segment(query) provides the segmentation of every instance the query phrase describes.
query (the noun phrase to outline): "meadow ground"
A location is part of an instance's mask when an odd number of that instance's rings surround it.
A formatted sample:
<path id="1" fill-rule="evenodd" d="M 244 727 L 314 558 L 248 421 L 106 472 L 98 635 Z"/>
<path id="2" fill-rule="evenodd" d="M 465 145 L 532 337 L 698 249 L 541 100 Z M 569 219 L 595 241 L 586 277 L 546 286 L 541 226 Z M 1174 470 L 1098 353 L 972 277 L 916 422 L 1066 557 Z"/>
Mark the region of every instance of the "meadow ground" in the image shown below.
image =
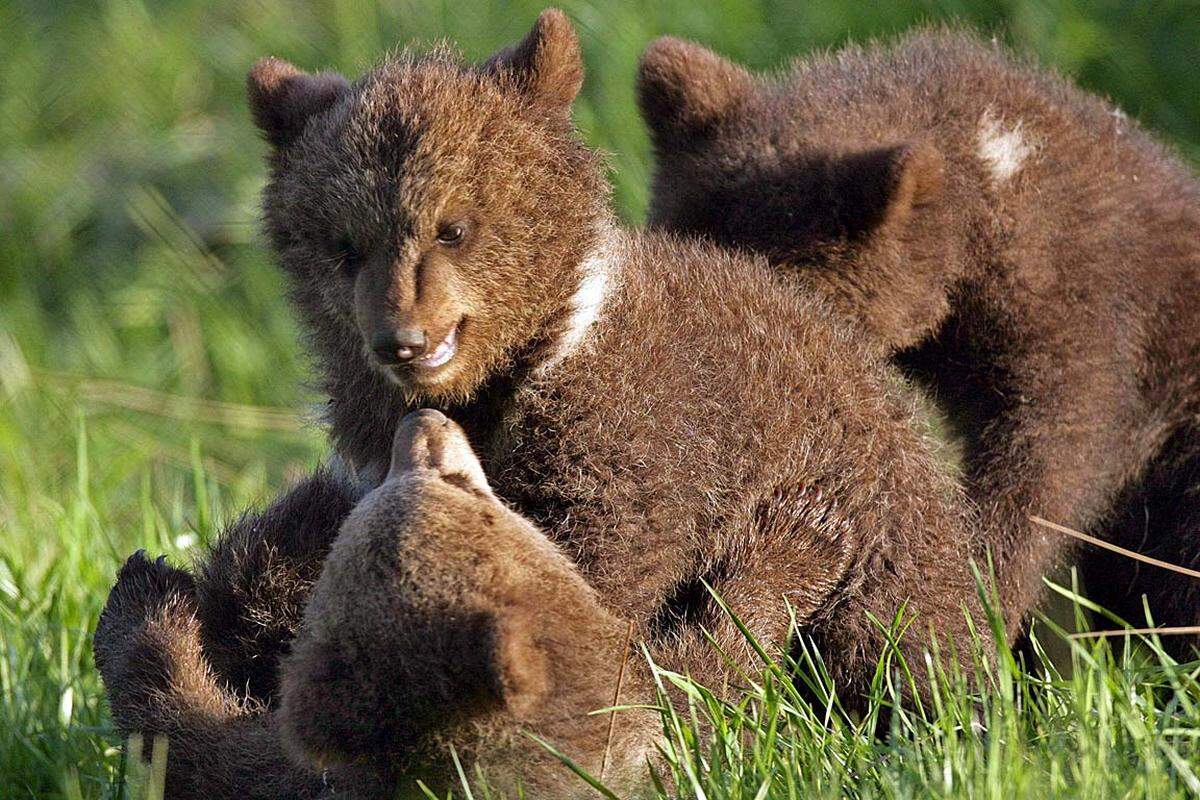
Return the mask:
<path id="1" fill-rule="evenodd" d="M 241 103 L 243 74 L 257 56 L 276 53 L 305 66 L 359 71 L 396 43 L 449 37 L 475 58 L 523 34 L 542 2 L 395 2 L 377 6 L 348 0 L 298 4 L 277 0 L 214 4 L 200 0 L 0 3 L 0 798 L 141 797 L 141 788 L 124 785 L 120 743 L 112 731 L 90 653 L 90 634 L 118 563 L 139 546 L 185 563 L 236 511 L 264 498 L 319 459 L 323 440 L 305 412 L 318 399 L 304 388 L 307 366 L 255 223 L 263 151 Z M 976 698 L 948 679 L 934 708 L 892 718 L 891 736 L 869 736 L 872 719 L 852 721 L 799 704 L 774 667 L 747 679 L 758 687 L 741 707 L 723 707 L 697 690 L 694 707 L 664 720 L 676 733 L 678 770 L 665 778 L 664 793 L 717 798 L 826 797 L 1167 797 L 1200 794 L 1198 665 L 1174 665 L 1147 646 L 1118 651 L 1087 642 L 1071 650 L 1065 674 L 1043 664 L 1024 672 L 1003 659 L 985 678 L 988 691 Z M 589 141 L 611 153 L 618 208 L 630 223 L 643 217 L 649 162 L 647 142 L 633 105 L 632 76 L 641 47 L 661 32 L 689 36 L 761 69 L 781 64 L 790 55 L 904 29 L 921 21 L 957 18 L 1026 49 L 1116 101 L 1177 145 L 1186 158 L 1200 160 L 1200 6 L 1193 2 L 914 0 L 892 3 L 663 0 L 634 4 L 563 1 L 582 32 L 589 77 L 576 116 Z M 693 741 L 691 713 L 718 716 L 716 741 Z"/>

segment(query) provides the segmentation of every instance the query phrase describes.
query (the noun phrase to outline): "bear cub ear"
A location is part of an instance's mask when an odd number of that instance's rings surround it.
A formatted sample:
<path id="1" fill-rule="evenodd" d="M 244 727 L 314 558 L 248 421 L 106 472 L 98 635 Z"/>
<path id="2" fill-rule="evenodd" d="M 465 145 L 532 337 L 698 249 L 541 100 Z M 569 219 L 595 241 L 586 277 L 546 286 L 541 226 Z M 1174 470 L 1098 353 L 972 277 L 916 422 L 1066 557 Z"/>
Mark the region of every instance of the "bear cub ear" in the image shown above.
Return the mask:
<path id="1" fill-rule="evenodd" d="M 299 136 L 308 120 L 314 115 L 327 109 L 349 89 L 349 83 L 341 76 L 333 73 L 307 74 L 286 61 L 270 57 L 259 59 L 247 76 L 247 91 L 250 108 L 255 122 L 272 146 L 281 149 L 287 147 Z"/>
<path id="2" fill-rule="evenodd" d="M 945 161 L 939 150 L 929 142 L 920 141 L 858 152 L 835 159 L 830 168 L 832 184 L 829 188 L 842 228 L 852 235 L 866 235 L 882 229 L 903 225 L 910 220 L 915 211 L 933 202 L 940 193 L 944 177 Z"/>
<path id="3" fill-rule="evenodd" d="M 672 37 L 662 37 L 649 45 L 640 61 L 637 78 L 638 103 L 657 147 L 686 144 L 687 140 L 705 134 L 711 127 L 735 113 L 744 99 L 752 94 L 755 88 L 754 78 L 746 69 L 699 45 Z"/>
<path id="4" fill-rule="evenodd" d="M 578 37 L 568 17 L 559 9 L 547 9 L 540 14 L 529 34 L 520 42 L 497 52 L 482 65 L 483 72 L 493 74 L 508 73 L 524 91 L 540 102 L 552 108 L 567 109 L 577 96 L 583 82 L 583 66 Z"/>

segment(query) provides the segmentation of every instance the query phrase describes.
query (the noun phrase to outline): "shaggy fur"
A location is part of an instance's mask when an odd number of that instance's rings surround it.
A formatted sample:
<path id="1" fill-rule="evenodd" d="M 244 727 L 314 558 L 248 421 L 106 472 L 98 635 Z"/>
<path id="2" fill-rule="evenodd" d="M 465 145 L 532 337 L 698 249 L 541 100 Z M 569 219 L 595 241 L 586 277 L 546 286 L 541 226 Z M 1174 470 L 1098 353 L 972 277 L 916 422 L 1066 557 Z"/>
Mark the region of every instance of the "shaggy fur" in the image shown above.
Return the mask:
<path id="1" fill-rule="evenodd" d="M 432 785 L 453 784 L 454 773 L 444 754 L 452 745 L 462 758 L 486 768 L 491 787 L 512 790 L 519 782 L 531 798 L 576 795 L 556 759 L 521 732 L 530 729 L 582 760 L 580 764 L 597 775 L 606 740 L 608 717 L 587 714 L 612 703 L 627 627 L 604 606 L 567 556 L 530 522 L 503 505 L 492 493 L 461 429 L 436 410 L 411 413 L 400 425 L 391 475 L 359 504 L 345 523 L 312 594 L 295 647 L 285 666 L 280 717 L 285 741 L 300 762 L 327 765 L 366 763 L 374 767 L 371 783 L 381 788 L 410 784 L 417 777 Z M 651 717 L 623 715 L 613 744 L 607 777 L 617 785 L 631 785 L 651 754 Z M 650 677 L 638 667 L 622 682 L 626 702 L 650 698 Z"/>
<path id="2" fill-rule="evenodd" d="M 121 728 L 171 732 L 174 753 L 215 746 L 207 736 L 194 737 L 174 709 L 249 730 L 276 748 L 251 751 L 267 775 L 294 776 L 269 787 L 207 761 L 204 776 L 185 758 L 168 774 L 174 796 L 193 797 L 223 779 L 226 794 L 297 795 L 325 791 L 376 796 L 420 776 L 438 787 L 447 775 L 446 743 L 505 782 L 522 780 L 541 796 L 575 795 L 581 786 L 529 747 L 518 732 L 528 729 L 557 741 L 569 756 L 595 772 L 602 757 L 601 718 L 586 713 L 609 704 L 620 662 L 630 659 L 625 704 L 652 701 L 641 645 L 661 664 L 716 686 L 757 658 L 703 587 L 711 584 L 766 647 L 786 648 L 790 604 L 805 634 L 817 642 L 847 704 L 859 702 L 887 640 L 870 617 L 890 622 L 902 608 L 914 623 L 900 645 L 921 682 L 929 633 L 968 654 L 967 613 L 976 603 L 966 555 L 976 546 L 973 514 L 915 425 L 913 399 L 884 359 L 815 295 L 796 293 L 761 261 L 669 235 L 622 232 L 614 225 L 598 159 L 578 141 L 568 113 L 582 76 L 576 35 L 562 14 L 547 11 L 526 40 L 476 69 L 442 53 L 397 56 L 352 85 L 266 60 L 251 73 L 251 101 L 275 148 L 266 202 L 268 227 L 321 363 L 339 469 L 318 475 L 282 502 L 294 526 L 273 511 L 242 521 L 202 568 L 204 591 L 180 593 L 179 641 L 145 638 L 157 618 L 138 611 L 163 605 L 154 588 L 118 583 L 96 639 L 98 656 Z M 653 715 L 621 713 L 607 779 L 622 792 L 644 779 Z M 412 331 L 453 346 L 453 357 L 437 366 L 413 358 Z M 284 756 L 327 774 L 319 788 Z M 436 407 L 466 434 L 429 411 L 402 418 L 418 406 Z M 628 623 L 635 631 L 630 652 L 621 651 Z M 705 642 L 709 630 L 731 663 Z"/>
<path id="3" fill-rule="evenodd" d="M 650 218 L 653 227 L 706 235 L 720 243 L 765 254 L 801 286 L 818 291 L 872 333 L 933 393 L 964 440 L 966 482 L 981 508 L 1011 631 L 1016 631 L 1041 592 L 1042 578 L 1070 549 L 1067 541 L 1026 521 L 1034 513 L 1170 561 L 1195 565 L 1200 558 L 1195 495 L 1200 454 L 1196 415 L 1200 407 L 1200 184 L 1181 162 L 1110 105 L 964 34 L 934 31 L 914 34 L 889 47 L 853 48 L 799 62 L 787 75 L 757 77 L 699 46 L 667 37 L 652 44 L 643 57 L 637 89 L 658 157 Z M 1196 624 L 1200 590 L 1193 581 L 1102 554 L 1088 554 L 1085 575 L 1091 595 L 1137 623 L 1143 594 L 1158 624 Z"/>

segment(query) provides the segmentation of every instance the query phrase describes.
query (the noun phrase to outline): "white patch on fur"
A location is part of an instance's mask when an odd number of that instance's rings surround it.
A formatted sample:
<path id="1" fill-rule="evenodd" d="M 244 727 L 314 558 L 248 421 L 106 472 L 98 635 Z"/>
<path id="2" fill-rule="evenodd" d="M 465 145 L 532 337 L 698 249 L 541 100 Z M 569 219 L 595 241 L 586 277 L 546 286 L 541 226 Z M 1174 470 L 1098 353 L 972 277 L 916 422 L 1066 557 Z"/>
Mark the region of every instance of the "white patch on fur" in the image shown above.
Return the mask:
<path id="1" fill-rule="evenodd" d="M 1024 163 L 1034 152 L 1034 148 L 1026 138 L 1019 122 L 1007 129 L 989 110 L 981 117 L 977 139 L 978 145 L 978 155 L 989 168 L 993 182 L 998 185 L 1007 182 L 1020 170 Z"/>
<path id="2" fill-rule="evenodd" d="M 555 366 L 576 352 L 584 345 L 601 314 L 604 306 L 616 285 L 616 267 L 617 259 L 616 234 L 610 231 L 602 235 L 598 243 L 580 264 L 581 280 L 570 301 L 571 310 L 566 326 L 547 358 L 539 367 L 539 373 L 544 375 Z"/>

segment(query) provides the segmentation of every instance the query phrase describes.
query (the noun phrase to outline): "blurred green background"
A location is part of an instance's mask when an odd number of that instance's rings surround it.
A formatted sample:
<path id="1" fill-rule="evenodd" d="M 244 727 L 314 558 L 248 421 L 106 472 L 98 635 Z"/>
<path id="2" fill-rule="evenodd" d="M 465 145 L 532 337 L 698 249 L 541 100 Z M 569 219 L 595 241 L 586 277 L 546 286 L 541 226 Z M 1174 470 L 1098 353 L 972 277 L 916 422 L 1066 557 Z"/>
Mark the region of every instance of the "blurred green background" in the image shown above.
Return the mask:
<path id="1" fill-rule="evenodd" d="M 120 559 L 140 545 L 184 559 L 221 521 L 318 459 L 323 441 L 305 411 L 319 399 L 306 390 L 307 365 L 256 222 L 264 150 L 243 106 L 243 75 L 256 57 L 273 53 L 307 68 L 334 68 L 356 75 L 396 44 L 450 38 L 473 60 L 522 35 L 543 6 L 540 2 L 201 2 L 203 1 L 0 2 L 0 700 L 0 797 L 105 796 L 120 765 L 90 657 L 90 631 Z M 647 140 L 633 103 L 632 80 L 639 52 L 654 36 L 667 33 L 693 38 L 758 69 L 777 68 L 793 56 L 934 21 L 955 19 L 1011 43 L 1111 98 L 1194 160 L 1200 160 L 1200 3 L 1036 0 L 895 2 L 735 0 L 608 3 L 562 1 L 581 32 L 588 74 L 576 118 L 588 142 L 610 153 L 619 211 L 632 224 L 642 219 L 650 165 Z"/>

